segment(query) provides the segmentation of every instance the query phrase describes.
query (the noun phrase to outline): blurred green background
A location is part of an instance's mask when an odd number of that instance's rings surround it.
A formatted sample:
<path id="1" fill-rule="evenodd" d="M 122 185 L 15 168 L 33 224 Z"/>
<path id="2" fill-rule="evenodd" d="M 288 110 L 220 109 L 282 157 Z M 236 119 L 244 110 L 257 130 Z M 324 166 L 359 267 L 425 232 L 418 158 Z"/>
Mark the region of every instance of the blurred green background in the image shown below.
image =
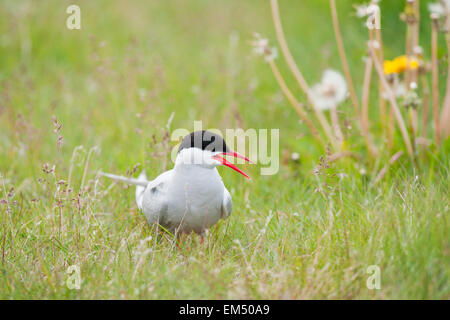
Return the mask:
<path id="1" fill-rule="evenodd" d="M 276 45 L 269 1 L 86 1 L 77 1 L 81 9 L 82 30 L 67 30 L 65 9 L 71 1 L 14 1 L 2 0 L 1 4 L 0 39 L 1 123 L 3 127 L 1 148 L 3 152 L 15 152 L 12 147 L 22 140 L 25 147 L 30 144 L 37 157 L 26 157 L 28 162 L 41 159 L 53 151 L 51 116 L 55 114 L 64 125 L 64 152 L 70 153 L 76 145 L 101 145 L 106 156 L 123 165 L 135 161 L 143 151 L 142 144 L 166 123 L 171 113 L 175 112 L 172 128 L 192 128 L 194 120 L 202 120 L 206 127 L 281 128 L 281 143 L 283 148 L 314 155 L 314 162 L 321 151 L 310 139 L 297 139 L 303 133 L 309 134 L 304 126 L 299 124 L 297 115 L 283 98 L 269 67 L 259 58 L 253 55 L 250 43 L 255 31 L 267 37 Z M 341 70 L 332 28 L 328 0 L 313 1 L 280 1 L 280 10 L 287 39 L 296 60 L 310 84 L 319 80 L 324 69 L 328 67 Z M 363 58 L 366 54 L 367 31 L 363 21 L 354 15 L 353 5 L 359 2 L 339 0 L 337 4 L 347 53 L 359 95 L 363 74 Z M 383 36 L 385 40 L 385 57 L 392 58 L 404 53 L 405 24 L 398 19 L 403 7 L 403 1 L 381 1 Z M 426 9 L 426 1 L 422 1 L 421 39 L 427 57 L 429 52 L 430 23 Z M 13 129 L 17 127 L 17 114 L 37 132 L 14 136 Z M 295 94 L 304 101 L 282 59 L 277 59 L 278 64 Z M 0 162 L 4 170 L 12 164 L 3 157 Z M 124 155 L 122 150 L 125 145 L 130 152 Z M 19 157 L 15 165 L 23 167 Z"/>
<path id="2" fill-rule="evenodd" d="M 78 1 L 43 0 L 39 1 L 0 0 L 0 173 L 4 179 L 0 189 L 0 202 L 2 252 L 0 286 L 0 298 L 309 298 L 448 298 L 448 180 L 448 154 L 428 156 L 423 167 L 413 167 L 404 155 L 380 186 L 370 184 L 389 158 L 387 153 L 368 167 L 366 161 L 343 161 L 312 175 L 312 171 L 325 150 L 315 142 L 283 96 L 266 62 L 253 54 L 250 42 L 255 31 L 267 37 L 277 47 L 269 1 L 256 0 Z M 151 178 L 170 167 L 167 151 L 166 124 L 174 111 L 171 127 L 193 129 L 193 120 L 202 120 L 205 128 L 280 128 L 281 169 L 276 176 L 259 176 L 259 166 L 246 167 L 253 179 L 249 183 L 230 170 L 219 170 L 234 199 L 235 209 L 231 218 L 212 229 L 203 244 L 195 237 L 187 237 L 183 249 L 177 250 L 170 238 L 149 241 L 154 233 L 135 206 L 132 189 L 94 178 L 98 170 L 121 174 L 130 173 L 139 162 Z M 283 25 L 293 56 L 310 84 L 320 80 L 324 68 L 341 69 L 333 32 L 328 0 L 279 1 Z M 360 96 L 367 37 L 364 21 L 355 17 L 353 5 L 362 2 L 337 0 L 341 28 L 352 74 Z M 387 60 L 405 53 L 405 24 L 398 19 L 405 1 L 381 0 L 382 29 Z M 430 52 L 430 22 L 426 8 L 428 1 L 421 1 L 421 42 L 427 58 Z M 80 265 L 84 281 L 80 291 L 65 288 L 67 265 Z M 367 265 L 380 265 L 383 273 L 382 290 L 369 291 L 366 286 Z M 67 7 L 73 3 L 81 7 L 81 30 L 66 29 Z M 281 56 L 276 61 L 296 97 L 305 101 Z M 102 152 L 92 154 L 88 164 L 86 151 L 71 158 L 76 145 L 88 149 L 97 145 Z M 447 70 L 445 45 L 441 38 L 440 70 Z M 73 190 L 69 197 L 61 187 L 71 174 Z M 373 99 L 370 105 L 371 119 L 376 119 L 379 103 Z M 43 173 L 44 163 L 57 166 L 55 173 Z M 355 151 L 364 150 L 362 139 L 352 140 Z M 349 100 L 341 108 L 352 118 Z M 53 115 L 63 127 L 54 133 Z M 446 73 L 441 73 L 441 91 L 445 90 Z M 298 162 L 289 159 L 292 152 L 301 154 Z M 372 132 L 379 132 L 380 123 L 373 121 Z M 64 138 L 61 149 L 57 144 L 60 134 Z M 270 212 L 274 218 L 265 224 Z"/>

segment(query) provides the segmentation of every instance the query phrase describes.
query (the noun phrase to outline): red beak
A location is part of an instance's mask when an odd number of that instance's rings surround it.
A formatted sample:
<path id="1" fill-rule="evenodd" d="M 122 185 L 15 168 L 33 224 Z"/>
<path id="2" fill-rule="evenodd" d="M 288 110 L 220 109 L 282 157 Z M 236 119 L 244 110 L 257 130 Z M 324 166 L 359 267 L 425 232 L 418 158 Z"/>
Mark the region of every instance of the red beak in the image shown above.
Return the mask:
<path id="1" fill-rule="evenodd" d="M 230 152 L 226 152 L 215 155 L 212 158 L 220 162 L 224 165 L 229 167 L 243 175 L 248 179 L 250 179 L 248 175 L 246 174 L 236 166 L 220 156 L 220 155 L 224 155 L 233 156 L 233 157 L 242 159 L 250 163 L 254 163 L 252 161 L 236 152 L 232 151 Z"/>

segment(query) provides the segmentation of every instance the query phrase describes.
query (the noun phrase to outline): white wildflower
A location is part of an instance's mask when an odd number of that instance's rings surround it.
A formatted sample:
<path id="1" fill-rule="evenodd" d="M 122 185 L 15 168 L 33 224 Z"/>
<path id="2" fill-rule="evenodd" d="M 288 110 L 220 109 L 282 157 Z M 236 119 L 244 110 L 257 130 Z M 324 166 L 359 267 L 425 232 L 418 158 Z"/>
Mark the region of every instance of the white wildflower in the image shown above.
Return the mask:
<path id="1" fill-rule="evenodd" d="M 405 96 L 407 89 L 406 91 L 406 86 L 404 82 L 399 82 L 394 88 L 394 93 L 396 97 L 401 97 Z"/>
<path id="2" fill-rule="evenodd" d="M 253 52 L 258 55 L 263 56 L 264 56 L 265 61 L 270 62 L 268 61 L 272 61 L 277 58 L 277 49 L 274 47 L 270 47 L 269 45 L 269 41 L 267 38 L 263 38 L 257 33 L 254 34 L 255 39 L 251 42 L 253 46 Z"/>
<path id="3" fill-rule="evenodd" d="M 406 86 L 404 82 L 400 80 L 397 74 L 394 74 L 392 79 L 390 80 L 392 92 L 393 92 L 395 97 L 398 98 L 405 97 L 407 90 Z M 388 98 L 388 96 L 386 92 L 383 92 L 382 96 L 386 101 Z"/>
<path id="4" fill-rule="evenodd" d="M 371 46 L 375 49 L 379 49 L 381 47 L 379 42 L 376 40 L 370 40 L 372 41 L 368 41 L 368 45 Z"/>
<path id="5" fill-rule="evenodd" d="M 370 9 L 370 6 L 374 5 L 378 6 L 377 4 L 381 1 L 379 0 L 373 0 L 368 3 L 365 3 L 357 5 L 353 5 L 354 8 L 356 12 L 355 11 L 355 15 L 359 18 L 363 18 L 370 14 L 371 10 L 374 8 Z"/>
<path id="6" fill-rule="evenodd" d="M 439 2 L 435 2 L 433 3 L 429 3 L 428 5 L 428 9 L 430 12 L 430 14 L 437 18 L 438 18 L 442 17 L 445 13 L 445 9 L 443 5 Z"/>
<path id="7" fill-rule="evenodd" d="M 347 86 L 346 82 L 344 78 L 339 72 L 329 69 L 324 72 L 321 82 L 315 85 L 311 89 L 311 97 L 314 103 L 315 107 L 322 110 L 326 110 L 337 107 L 347 96 Z"/>
<path id="8" fill-rule="evenodd" d="M 424 52 L 423 48 L 420 46 L 415 46 L 413 49 L 413 51 L 414 55 L 418 56 L 422 56 Z"/>
<path id="9" fill-rule="evenodd" d="M 380 29 L 381 28 L 380 15 L 380 10 L 379 6 L 375 3 L 371 3 L 367 8 L 366 13 L 368 17 L 366 23 L 367 28 L 370 30 L 376 29 Z"/>
<path id="10" fill-rule="evenodd" d="M 276 59 L 278 56 L 278 52 L 276 47 L 271 47 L 273 48 L 270 48 L 269 52 L 264 55 L 264 58 L 266 62 L 272 61 Z"/>
<path id="11" fill-rule="evenodd" d="M 138 91 L 138 95 L 141 102 L 143 102 L 145 99 L 147 95 L 147 92 L 145 88 L 139 88 Z"/>
<path id="12" fill-rule="evenodd" d="M 358 18 L 365 18 L 363 17 L 367 16 L 367 11 L 368 5 L 366 4 L 362 4 L 360 5 L 354 5 L 354 7 L 356 11 L 356 13 L 355 13 Z"/>
<path id="13" fill-rule="evenodd" d="M 255 38 L 257 38 L 253 41 L 252 42 L 253 47 L 253 52 L 258 55 L 264 55 L 266 48 L 268 48 L 268 46 L 269 42 L 267 38 L 259 38 L 261 37 L 257 34 L 255 34 Z"/>
<path id="14" fill-rule="evenodd" d="M 441 3 L 443 3 L 443 6 L 448 10 L 446 11 L 450 11 L 450 0 L 441 0 Z"/>

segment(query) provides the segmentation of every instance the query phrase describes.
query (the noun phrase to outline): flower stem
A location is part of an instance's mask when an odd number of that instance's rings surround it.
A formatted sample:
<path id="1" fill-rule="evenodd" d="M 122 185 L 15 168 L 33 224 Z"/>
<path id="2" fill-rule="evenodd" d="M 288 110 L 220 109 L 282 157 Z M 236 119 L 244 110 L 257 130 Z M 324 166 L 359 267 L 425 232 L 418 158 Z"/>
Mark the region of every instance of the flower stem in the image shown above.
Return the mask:
<path id="1" fill-rule="evenodd" d="M 339 54 L 344 73 L 346 80 L 348 84 L 351 100 L 355 110 L 355 114 L 358 119 L 360 118 L 360 107 L 359 103 L 353 82 L 351 74 L 346 55 L 344 46 L 340 30 L 335 0 L 330 0 L 330 4 L 332 16 L 334 30 Z"/>
<path id="2" fill-rule="evenodd" d="M 387 129 L 390 122 L 390 114 L 386 110 L 386 102 L 383 96 L 384 89 L 381 81 L 379 78 L 378 83 L 378 94 L 380 114 L 382 130 L 383 130 L 383 135 L 388 141 L 388 145 L 388 146 L 392 145 L 392 141 L 389 141 L 393 137 L 388 133 Z M 384 61 L 384 57 L 383 42 L 382 37 L 381 28 L 376 28 L 375 33 L 376 39 L 379 45 L 378 54 L 380 61 Z M 371 37 L 371 30 L 369 30 L 369 37 Z"/>
<path id="3" fill-rule="evenodd" d="M 435 128 L 435 142 L 438 146 L 440 142 L 439 115 L 439 86 L 438 77 L 439 79 L 438 70 L 438 23 L 437 19 L 433 19 L 432 24 L 431 50 L 432 60 L 432 94 L 433 112 Z"/>
<path id="4" fill-rule="evenodd" d="M 450 135 L 450 63 L 448 63 L 447 80 L 446 89 L 446 93 L 443 104 L 440 119 L 440 130 L 439 134 L 440 138 L 445 139 Z M 450 27 L 447 25 L 446 41 L 447 45 L 447 49 L 448 61 L 450 61 L 450 36 L 449 32 Z M 450 14 L 447 17 L 447 24 L 450 24 Z"/>
<path id="5" fill-rule="evenodd" d="M 330 125 L 320 109 L 316 106 L 312 98 L 310 90 L 308 85 L 300 71 L 297 66 L 288 47 L 283 31 L 279 14 L 278 4 L 277 0 L 271 0 L 272 15 L 276 31 L 277 38 L 281 48 L 284 57 L 289 67 L 301 89 L 305 92 L 309 102 L 313 107 L 316 116 L 333 147 L 337 150 L 339 150 L 339 146 L 336 141 L 335 137 L 333 135 Z"/>
<path id="6" fill-rule="evenodd" d="M 403 151 L 399 151 L 393 155 L 390 159 L 388 163 L 383 167 L 377 175 L 373 183 L 373 185 L 377 184 L 378 182 L 382 180 L 390 166 L 391 166 L 403 155 Z"/>
<path id="7" fill-rule="evenodd" d="M 394 140 L 393 142 L 394 137 L 395 127 L 395 117 L 393 107 L 389 108 L 389 115 L 387 120 L 388 122 L 388 140 L 387 138 L 388 148 L 391 149 L 392 149 L 394 145 Z"/>
<path id="8" fill-rule="evenodd" d="M 422 81 L 423 100 L 422 121 L 421 136 L 425 138 L 427 137 L 428 126 L 429 116 L 429 110 L 430 94 L 430 90 L 428 80 L 426 75 L 421 75 L 420 77 Z"/>
<path id="9" fill-rule="evenodd" d="M 418 6 L 418 0 L 412 0 L 409 2 L 407 2 L 407 8 L 409 7 L 412 11 L 412 17 L 406 20 L 407 27 L 406 38 L 406 49 L 407 65 L 405 75 L 406 90 L 409 92 L 412 81 L 417 83 L 417 70 L 413 70 L 411 67 L 411 62 L 414 57 L 414 49 L 418 44 L 418 21 L 419 17 Z M 417 117 L 417 110 L 414 108 L 410 108 L 408 112 L 409 114 L 409 121 L 413 137 L 417 136 L 417 125 L 418 120 Z"/>
<path id="10" fill-rule="evenodd" d="M 309 120 L 308 116 L 304 110 L 303 105 L 298 102 L 290 90 L 287 86 L 278 68 L 273 60 L 269 60 L 269 64 L 276 79 L 278 83 L 281 88 L 283 93 L 299 115 L 308 127 L 311 132 L 314 136 L 319 142 L 323 143 L 323 142 L 318 132 L 313 123 Z"/>
<path id="11" fill-rule="evenodd" d="M 415 21 L 412 27 L 412 44 L 413 58 L 417 58 L 415 51 L 419 44 L 419 23 L 420 19 L 419 0 L 415 0 L 413 4 L 414 9 Z M 418 112 L 417 108 L 411 108 L 412 124 L 412 128 L 415 136 L 417 136 L 418 130 Z M 417 69 L 412 70 L 412 81 L 418 84 L 418 75 L 419 71 L 417 67 Z"/>
<path id="12" fill-rule="evenodd" d="M 378 152 L 372 141 L 369 130 L 370 127 L 369 122 L 368 109 L 370 94 L 370 87 L 371 77 L 373 65 L 372 58 L 368 56 L 366 63 L 365 69 L 363 86 L 362 95 L 362 109 L 361 118 L 362 130 L 367 147 L 369 152 L 372 156 L 376 156 Z"/>
<path id="13" fill-rule="evenodd" d="M 399 108 L 398 107 L 394 94 L 387 81 L 384 75 L 383 70 L 381 64 L 378 60 L 375 50 L 372 43 L 369 43 L 369 50 L 371 55 L 374 62 L 375 68 L 382 82 L 383 87 L 384 87 L 398 124 L 405 143 L 409 156 L 413 159 L 413 150 L 411 142 L 403 119 Z"/>
<path id="14" fill-rule="evenodd" d="M 339 120 L 338 116 L 337 109 L 336 107 L 332 107 L 330 111 L 332 123 L 334 131 L 337 140 L 341 145 L 343 141 L 343 137 L 341 129 L 339 124 Z"/>

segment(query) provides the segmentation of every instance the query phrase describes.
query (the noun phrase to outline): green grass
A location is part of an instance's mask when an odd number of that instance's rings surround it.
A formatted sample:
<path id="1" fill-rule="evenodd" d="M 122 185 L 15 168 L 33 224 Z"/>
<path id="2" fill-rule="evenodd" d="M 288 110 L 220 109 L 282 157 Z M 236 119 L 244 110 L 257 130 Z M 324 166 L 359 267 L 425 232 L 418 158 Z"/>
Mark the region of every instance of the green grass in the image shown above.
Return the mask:
<path id="1" fill-rule="evenodd" d="M 191 299 L 366 298 L 449 299 L 449 145 L 423 152 L 414 166 L 405 155 L 391 167 L 379 185 L 372 182 L 391 154 L 403 147 L 398 134 L 394 151 L 386 151 L 375 161 L 366 160 L 361 137 L 351 142 L 361 149 L 364 161 L 347 159 L 331 164 L 316 174 L 312 171 L 325 152 L 312 138 L 282 95 L 267 65 L 252 54 L 249 40 L 256 31 L 275 41 L 268 1 L 169 1 L 132 1 L 81 1 L 82 31 L 72 31 L 65 29 L 66 8 L 72 1 L 1 1 L 0 6 L 0 174 L 0 219 L 0 299 L 182 298 Z M 230 170 L 219 169 L 234 201 L 234 213 L 209 231 L 202 243 L 197 235 L 183 236 L 179 250 L 171 237 L 157 235 L 136 207 L 132 188 L 95 177 L 97 170 L 123 174 L 138 164 L 152 177 L 172 165 L 167 156 L 165 126 L 172 112 L 176 112 L 171 127 L 192 129 L 194 120 L 201 120 L 207 128 L 280 128 L 281 170 L 274 176 L 259 176 L 259 166 L 245 168 L 253 178 L 248 182 Z M 279 1 L 283 23 L 292 52 L 310 83 L 319 79 L 324 67 L 340 68 L 327 1 Z M 352 1 L 337 1 L 343 34 L 356 84 L 361 84 L 366 34 L 361 22 L 351 15 Z M 383 4 L 383 28 L 388 59 L 402 54 L 404 25 L 398 19 L 400 4 Z M 381 290 L 368 290 L 366 269 L 373 264 L 381 268 Z M 81 290 L 68 290 L 66 269 L 72 265 L 81 267 Z M 429 21 L 425 16 L 421 39 L 428 55 Z M 295 83 L 281 59 L 276 60 L 292 89 Z M 380 123 L 372 124 L 378 146 L 384 145 L 379 135 Z M 59 134 L 54 133 L 53 114 L 63 126 Z M 299 163 L 288 160 L 292 151 L 301 154 Z M 71 172 L 71 190 L 66 198 L 65 184 Z M 46 162 L 56 169 L 48 174 L 42 170 Z M 371 116 L 377 115 L 377 101 L 372 101 Z M 65 138 L 61 149 L 56 143 L 60 134 Z M 229 43 L 232 35 L 239 39 L 235 47 Z M 441 90 L 445 90 L 446 73 L 442 75 Z M 342 110 L 352 110 L 348 101 Z"/>

